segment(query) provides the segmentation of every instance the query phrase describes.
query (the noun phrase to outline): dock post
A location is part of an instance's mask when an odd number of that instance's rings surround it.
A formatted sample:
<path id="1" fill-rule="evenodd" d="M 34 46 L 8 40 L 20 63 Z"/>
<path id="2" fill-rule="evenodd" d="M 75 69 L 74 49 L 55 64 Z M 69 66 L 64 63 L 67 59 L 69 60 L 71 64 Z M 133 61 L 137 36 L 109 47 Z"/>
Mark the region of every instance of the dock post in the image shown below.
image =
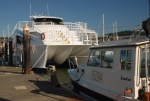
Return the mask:
<path id="1" fill-rule="evenodd" d="M 25 26 L 23 28 L 23 67 L 25 71 L 24 70 L 25 74 L 30 74 L 31 73 L 31 69 L 30 65 L 31 67 L 30 62 L 30 35 L 29 28 L 27 24 L 25 24 Z"/>
<path id="2" fill-rule="evenodd" d="M 4 56 L 5 65 L 7 65 L 8 59 L 8 45 L 6 41 L 5 45 Z"/>
<path id="3" fill-rule="evenodd" d="M 12 44 L 12 40 L 10 40 L 9 43 L 9 65 L 13 65 L 13 51 Z"/>

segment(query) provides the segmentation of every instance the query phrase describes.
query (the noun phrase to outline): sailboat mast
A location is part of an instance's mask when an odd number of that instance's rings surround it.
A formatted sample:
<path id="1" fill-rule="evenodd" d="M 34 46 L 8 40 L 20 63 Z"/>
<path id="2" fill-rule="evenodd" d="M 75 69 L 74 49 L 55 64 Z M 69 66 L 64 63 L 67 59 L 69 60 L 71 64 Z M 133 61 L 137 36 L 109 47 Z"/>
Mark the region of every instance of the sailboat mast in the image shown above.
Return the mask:
<path id="1" fill-rule="evenodd" d="M 104 41 L 104 13 L 103 16 L 103 26 L 102 24 L 103 32 L 103 43 Z"/>
<path id="2" fill-rule="evenodd" d="M 47 3 L 47 11 L 49 17 L 49 8 Z"/>
<path id="3" fill-rule="evenodd" d="M 149 1 L 149 18 L 150 16 L 150 0 Z"/>

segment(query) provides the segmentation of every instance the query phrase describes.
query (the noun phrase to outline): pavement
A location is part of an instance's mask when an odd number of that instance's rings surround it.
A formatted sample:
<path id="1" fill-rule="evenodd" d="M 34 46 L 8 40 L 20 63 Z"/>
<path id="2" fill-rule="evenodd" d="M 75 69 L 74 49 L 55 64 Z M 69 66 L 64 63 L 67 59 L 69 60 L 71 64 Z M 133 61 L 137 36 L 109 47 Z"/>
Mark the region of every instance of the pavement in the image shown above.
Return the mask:
<path id="1" fill-rule="evenodd" d="M 46 79 L 34 73 L 30 74 L 22 74 L 22 68 L 20 67 L 2 66 L 0 66 L 0 101 L 84 101 L 83 99 L 78 96 L 74 95 L 76 94 L 71 93 L 67 90 L 66 90 L 62 87 L 58 88 L 53 85 Z"/>

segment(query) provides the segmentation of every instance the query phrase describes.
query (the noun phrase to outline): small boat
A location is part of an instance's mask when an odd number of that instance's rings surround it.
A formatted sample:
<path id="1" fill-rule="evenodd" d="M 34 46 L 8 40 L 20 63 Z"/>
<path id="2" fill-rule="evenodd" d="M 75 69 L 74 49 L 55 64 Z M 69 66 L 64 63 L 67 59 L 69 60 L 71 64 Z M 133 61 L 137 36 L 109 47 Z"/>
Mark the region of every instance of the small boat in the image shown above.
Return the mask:
<path id="1" fill-rule="evenodd" d="M 87 23 L 79 22 L 65 22 L 64 23 L 63 18 L 51 16 L 45 16 L 40 15 L 36 16 L 30 16 L 30 20 L 28 21 L 19 21 L 16 25 L 13 31 L 12 36 L 13 41 L 14 45 L 14 56 L 13 63 L 16 65 L 20 65 L 22 64 L 23 44 L 23 28 L 25 24 L 28 24 L 30 33 L 30 48 L 31 64 L 31 68 L 46 68 L 46 65 L 47 61 L 53 61 L 57 64 L 62 64 L 66 59 L 70 57 L 70 60 L 74 61 L 74 57 L 78 57 L 78 59 L 82 61 L 83 57 L 88 55 L 88 49 L 93 43 L 97 43 L 98 41 L 97 33 L 93 30 L 88 29 L 87 27 Z"/>
<path id="2" fill-rule="evenodd" d="M 139 34 L 143 31 L 138 31 L 140 32 L 133 33 L 128 40 L 127 38 L 124 39 L 120 39 L 112 41 L 106 41 L 95 46 L 91 46 L 89 49 L 90 53 L 86 64 L 83 64 L 76 67 L 78 68 L 72 68 L 68 69 L 68 74 L 71 79 L 73 86 L 73 90 L 78 93 L 85 94 L 97 100 L 102 101 L 113 101 L 111 100 L 118 101 L 134 101 L 132 100 L 138 101 L 142 100 L 143 101 L 150 101 L 150 41 L 146 36 L 142 36 Z M 144 99 L 148 99 L 149 100 L 144 100 Z"/>

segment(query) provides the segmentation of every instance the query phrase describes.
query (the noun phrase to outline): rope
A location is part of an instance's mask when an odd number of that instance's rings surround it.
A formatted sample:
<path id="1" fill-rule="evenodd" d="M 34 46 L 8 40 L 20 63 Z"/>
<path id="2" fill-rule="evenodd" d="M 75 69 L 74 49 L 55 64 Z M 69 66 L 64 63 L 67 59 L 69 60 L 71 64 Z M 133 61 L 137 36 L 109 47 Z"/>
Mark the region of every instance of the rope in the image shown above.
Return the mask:
<path id="1" fill-rule="evenodd" d="M 119 97 L 124 94 L 125 97 L 125 93 L 131 94 L 132 92 L 132 90 L 130 89 L 126 89 L 126 90 L 120 93 L 114 100 L 115 101 L 117 101 L 118 97 Z"/>
<path id="2" fill-rule="evenodd" d="M 125 93 L 124 91 L 120 93 L 114 100 L 115 101 L 117 101 L 118 97 L 119 97 Z"/>

